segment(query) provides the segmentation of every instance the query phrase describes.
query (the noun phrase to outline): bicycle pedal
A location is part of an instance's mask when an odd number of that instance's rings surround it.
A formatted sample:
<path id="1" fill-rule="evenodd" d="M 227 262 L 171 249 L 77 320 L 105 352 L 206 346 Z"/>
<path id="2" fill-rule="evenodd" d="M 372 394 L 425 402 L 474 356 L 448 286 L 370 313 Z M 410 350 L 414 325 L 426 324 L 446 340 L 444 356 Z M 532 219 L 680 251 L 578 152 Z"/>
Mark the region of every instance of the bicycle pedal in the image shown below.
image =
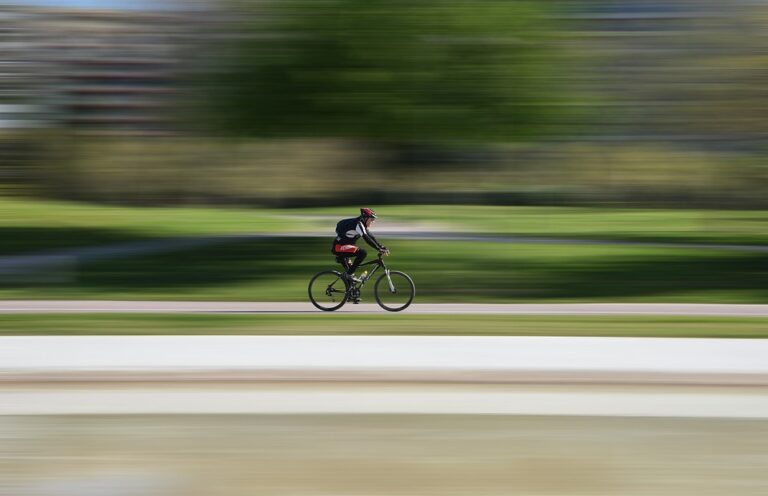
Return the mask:
<path id="1" fill-rule="evenodd" d="M 361 301 L 361 299 L 353 299 L 352 302 L 354 304 L 359 304 Z"/>

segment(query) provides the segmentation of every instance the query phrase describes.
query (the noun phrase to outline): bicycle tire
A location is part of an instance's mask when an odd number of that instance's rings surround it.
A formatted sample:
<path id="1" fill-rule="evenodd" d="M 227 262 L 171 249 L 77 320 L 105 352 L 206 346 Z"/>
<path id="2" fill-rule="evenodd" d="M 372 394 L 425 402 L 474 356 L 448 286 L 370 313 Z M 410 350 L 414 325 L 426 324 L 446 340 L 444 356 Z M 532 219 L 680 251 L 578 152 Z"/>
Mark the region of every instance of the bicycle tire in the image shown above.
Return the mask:
<path id="1" fill-rule="evenodd" d="M 391 294 L 387 280 L 387 274 L 382 274 L 377 280 L 374 286 L 374 295 L 379 306 L 388 311 L 393 312 L 398 312 L 404 310 L 412 303 L 415 296 L 415 285 L 411 277 L 404 273 L 399 271 L 390 271 L 389 276 L 401 276 L 407 284 L 406 286 L 409 292 L 407 296 L 407 301 L 403 304 L 396 306 L 387 305 L 382 299 L 382 296 L 379 291 L 383 280 L 385 282 L 384 291 Z"/>
<path id="2" fill-rule="evenodd" d="M 337 271 L 331 270 L 326 270 L 315 274 L 308 284 L 308 295 L 311 302 L 316 308 L 325 311 L 334 311 L 340 308 L 348 301 L 349 295 L 349 282 L 341 276 L 343 275 Z M 318 301 L 317 297 L 313 294 L 313 285 L 322 277 L 327 275 L 331 276 L 325 290 L 320 289 L 320 294 L 327 294 L 324 292 L 339 280 L 344 285 L 344 289 L 340 302 L 331 305 Z"/>

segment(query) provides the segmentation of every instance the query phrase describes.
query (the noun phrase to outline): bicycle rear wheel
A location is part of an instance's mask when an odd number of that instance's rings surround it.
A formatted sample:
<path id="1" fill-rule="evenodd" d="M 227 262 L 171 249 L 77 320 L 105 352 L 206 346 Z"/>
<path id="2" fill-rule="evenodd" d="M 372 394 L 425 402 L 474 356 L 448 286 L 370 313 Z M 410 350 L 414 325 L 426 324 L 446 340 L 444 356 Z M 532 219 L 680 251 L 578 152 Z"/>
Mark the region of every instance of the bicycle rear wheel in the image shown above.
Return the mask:
<path id="1" fill-rule="evenodd" d="M 309 298 L 312 304 L 319 309 L 325 311 L 332 311 L 336 310 L 345 304 L 348 298 L 348 283 L 338 271 L 327 270 L 316 274 L 310 281 L 308 287 Z"/>
<path id="2" fill-rule="evenodd" d="M 396 312 L 401 311 L 408 307 L 413 301 L 415 294 L 415 286 L 412 280 L 407 274 L 397 271 L 392 271 L 379 277 L 374 286 L 374 292 L 375 298 L 378 304 L 387 311 Z"/>

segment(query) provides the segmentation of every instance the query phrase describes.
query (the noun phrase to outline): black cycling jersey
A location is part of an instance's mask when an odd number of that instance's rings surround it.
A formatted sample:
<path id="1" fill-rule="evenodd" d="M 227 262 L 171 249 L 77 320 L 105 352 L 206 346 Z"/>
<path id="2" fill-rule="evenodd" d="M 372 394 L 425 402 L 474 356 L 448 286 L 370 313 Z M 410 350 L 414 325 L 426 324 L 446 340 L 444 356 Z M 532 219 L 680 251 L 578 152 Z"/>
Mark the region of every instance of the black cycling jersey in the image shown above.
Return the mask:
<path id="1" fill-rule="evenodd" d="M 366 228 L 363 221 L 360 217 L 341 220 L 337 225 L 336 230 L 337 236 L 335 242 L 338 244 L 356 244 L 357 240 L 361 237 L 371 246 L 379 251 L 384 248 Z"/>

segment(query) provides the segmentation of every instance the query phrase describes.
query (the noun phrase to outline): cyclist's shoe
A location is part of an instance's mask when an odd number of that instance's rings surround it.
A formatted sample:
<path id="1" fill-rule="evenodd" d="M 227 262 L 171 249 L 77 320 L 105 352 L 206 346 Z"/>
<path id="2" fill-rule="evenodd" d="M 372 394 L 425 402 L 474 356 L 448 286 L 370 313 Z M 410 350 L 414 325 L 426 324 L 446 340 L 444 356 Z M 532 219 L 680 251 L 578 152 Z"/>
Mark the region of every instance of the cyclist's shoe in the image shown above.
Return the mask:
<path id="1" fill-rule="evenodd" d="M 352 274 L 345 273 L 344 276 L 347 281 L 351 283 L 361 283 L 362 279 L 359 278 Z"/>
<path id="2" fill-rule="evenodd" d="M 354 304 L 359 304 L 361 301 L 361 299 L 359 298 L 352 298 L 350 301 Z"/>

